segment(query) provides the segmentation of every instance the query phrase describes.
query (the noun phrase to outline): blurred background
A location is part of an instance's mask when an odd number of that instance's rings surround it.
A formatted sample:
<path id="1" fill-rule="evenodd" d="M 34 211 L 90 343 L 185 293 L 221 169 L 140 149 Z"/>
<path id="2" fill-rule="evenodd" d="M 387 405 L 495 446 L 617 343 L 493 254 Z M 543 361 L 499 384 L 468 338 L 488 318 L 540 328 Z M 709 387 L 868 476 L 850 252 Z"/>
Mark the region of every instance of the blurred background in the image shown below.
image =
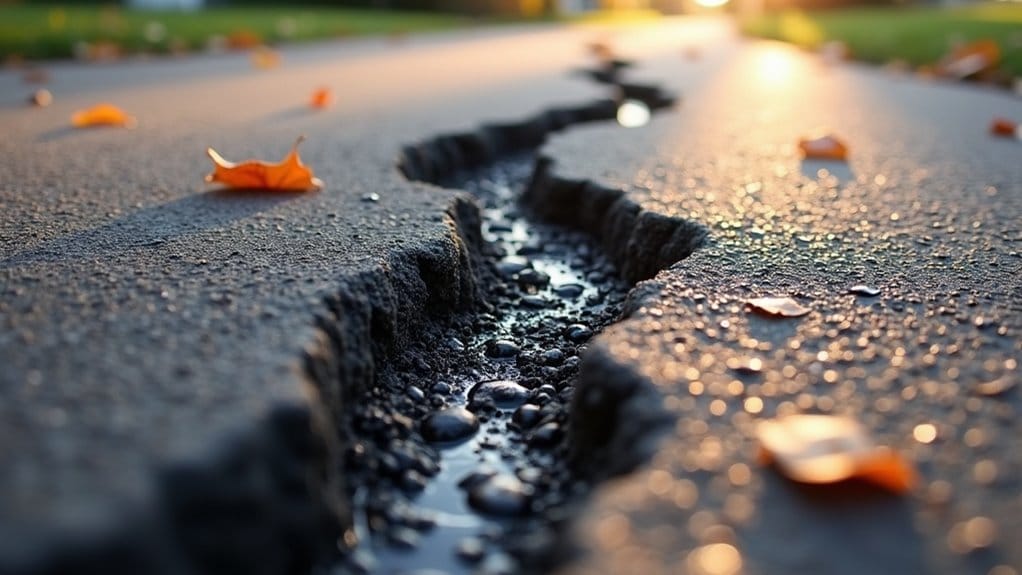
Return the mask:
<path id="1" fill-rule="evenodd" d="M 0 0 L 0 57 L 8 67 L 38 60 L 74 58 L 85 61 L 108 61 L 122 58 L 260 49 L 286 43 L 380 34 L 398 41 L 409 34 L 474 26 L 530 22 L 604 23 L 611 22 L 637 23 L 673 15 L 712 14 L 733 18 L 744 34 L 789 42 L 811 50 L 824 50 L 833 57 L 850 58 L 936 75 L 977 78 L 1012 86 L 1022 74 L 1022 1 L 972 2 L 961 0 L 302 0 L 300 7 L 280 0 L 65 0 L 59 3 L 35 0 Z M 967 59 L 966 65 L 947 67 L 953 59 Z"/>

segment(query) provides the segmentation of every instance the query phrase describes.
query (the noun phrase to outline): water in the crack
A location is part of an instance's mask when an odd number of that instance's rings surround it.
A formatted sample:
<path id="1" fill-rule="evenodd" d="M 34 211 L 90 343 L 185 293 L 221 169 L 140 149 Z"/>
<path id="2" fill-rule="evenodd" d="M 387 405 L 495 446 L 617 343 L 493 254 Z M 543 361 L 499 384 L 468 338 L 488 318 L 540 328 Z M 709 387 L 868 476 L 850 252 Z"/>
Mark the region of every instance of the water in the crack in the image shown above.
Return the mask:
<path id="1" fill-rule="evenodd" d="M 437 571 L 445 573 L 511 573 L 519 570 L 516 562 L 524 547 L 534 546 L 570 496 L 578 491 L 565 462 L 565 424 L 581 353 L 589 337 L 615 319 L 628 288 L 591 239 L 584 234 L 531 221 L 519 208 L 516 197 L 529 180 L 534 158 L 521 157 L 463 175 L 447 185 L 474 193 L 482 207 L 489 273 L 484 290 L 493 310 L 475 317 L 470 330 L 455 326 L 382 370 L 381 384 L 356 417 L 356 441 L 347 458 L 346 473 L 354 492 L 356 528 L 362 544 L 344 569 L 388 574 Z M 444 356 L 431 364 L 430 353 Z"/>

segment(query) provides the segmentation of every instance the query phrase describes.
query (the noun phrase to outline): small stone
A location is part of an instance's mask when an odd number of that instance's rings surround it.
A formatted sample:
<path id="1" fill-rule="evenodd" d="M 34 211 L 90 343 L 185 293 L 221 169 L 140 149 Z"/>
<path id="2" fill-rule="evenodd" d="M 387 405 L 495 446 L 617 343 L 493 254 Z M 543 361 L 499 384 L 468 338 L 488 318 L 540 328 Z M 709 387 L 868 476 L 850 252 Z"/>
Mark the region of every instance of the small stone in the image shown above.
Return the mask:
<path id="1" fill-rule="evenodd" d="M 388 534 L 388 539 L 390 543 L 396 547 L 403 549 L 414 549 L 419 546 L 420 537 L 419 533 L 412 529 L 407 527 L 394 527 Z"/>
<path id="2" fill-rule="evenodd" d="M 574 299 L 582 295 L 584 291 L 584 286 L 571 283 L 573 284 L 563 284 L 554 288 L 554 293 L 563 298 L 570 299 Z"/>
<path id="3" fill-rule="evenodd" d="M 518 408 L 512 415 L 512 420 L 520 429 L 527 429 L 532 427 L 538 423 L 541 417 L 540 413 L 540 409 L 537 405 L 531 404 L 525 404 Z"/>
<path id="4" fill-rule="evenodd" d="M 543 309 L 548 307 L 548 302 L 541 297 L 536 295 L 526 295 L 521 298 L 520 303 L 523 308 L 532 309 Z"/>
<path id="5" fill-rule="evenodd" d="M 465 440 L 475 434 L 481 425 L 474 414 L 462 407 L 451 407 L 431 414 L 421 423 L 421 435 L 429 442 L 445 443 Z"/>
<path id="6" fill-rule="evenodd" d="M 492 380 L 476 383 L 468 393 L 469 407 L 485 402 L 490 402 L 499 409 L 514 409 L 525 403 L 529 396 L 530 391 L 516 382 L 509 380 Z"/>
<path id="7" fill-rule="evenodd" d="M 544 365 L 553 366 L 560 365 L 564 359 L 564 352 L 559 349 L 555 348 L 544 351 L 541 355 L 541 358 Z"/>
<path id="8" fill-rule="evenodd" d="M 535 446 L 543 447 L 555 444 L 560 436 L 561 430 L 559 425 L 555 422 L 548 422 L 537 428 L 529 437 L 529 444 Z"/>
<path id="9" fill-rule="evenodd" d="M 509 340 L 500 339 L 488 342 L 486 346 L 486 355 L 491 358 L 496 359 L 511 359 L 517 356 L 520 352 L 520 347 L 515 343 Z"/>
<path id="10" fill-rule="evenodd" d="M 490 478 L 497 475 L 497 471 L 487 465 L 482 465 L 463 477 L 458 482 L 458 487 L 466 490 L 471 489 L 477 485 Z"/>
<path id="11" fill-rule="evenodd" d="M 459 542 L 456 549 L 457 556 L 464 561 L 471 564 L 477 563 L 482 560 L 485 555 L 486 550 L 485 543 L 480 539 L 476 537 L 466 537 Z"/>
<path id="12" fill-rule="evenodd" d="M 881 292 L 878 288 L 860 284 L 850 287 L 848 291 L 850 294 L 868 297 L 877 297 Z"/>
<path id="13" fill-rule="evenodd" d="M 532 490 L 515 477 L 506 475 L 496 475 L 477 484 L 469 490 L 468 499 L 469 505 L 474 509 L 483 513 L 502 516 L 516 516 L 521 515 L 528 511 Z"/>
<path id="14" fill-rule="evenodd" d="M 534 269 L 529 268 L 523 270 L 517 274 L 516 279 L 520 284 L 528 285 L 538 287 L 546 286 L 550 280 L 550 276 L 547 274 Z"/>
<path id="15" fill-rule="evenodd" d="M 406 395 L 414 401 L 419 402 L 423 401 L 425 399 L 425 395 L 424 391 L 420 388 L 416 386 L 409 386 L 406 390 Z"/>
<path id="16" fill-rule="evenodd" d="M 380 201 L 380 196 L 376 193 L 367 193 L 362 196 L 361 199 L 364 202 L 369 202 L 374 203 Z"/>
<path id="17" fill-rule="evenodd" d="M 590 328 L 582 324 L 572 324 L 565 329 L 564 334 L 567 339 L 575 343 L 583 343 L 592 337 L 593 333 Z"/>

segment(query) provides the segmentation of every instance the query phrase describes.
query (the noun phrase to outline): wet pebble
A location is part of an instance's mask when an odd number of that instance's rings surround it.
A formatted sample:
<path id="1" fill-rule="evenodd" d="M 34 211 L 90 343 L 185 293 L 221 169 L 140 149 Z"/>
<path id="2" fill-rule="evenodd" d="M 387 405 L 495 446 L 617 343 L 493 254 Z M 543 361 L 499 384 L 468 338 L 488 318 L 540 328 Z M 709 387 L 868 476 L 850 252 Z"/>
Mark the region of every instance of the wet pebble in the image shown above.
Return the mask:
<path id="1" fill-rule="evenodd" d="M 563 362 L 565 355 L 563 351 L 554 347 L 553 349 L 546 350 L 541 354 L 541 358 L 544 365 L 553 366 L 559 365 Z"/>
<path id="2" fill-rule="evenodd" d="M 506 475 L 496 475 L 476 484 L 469 490 L 468 501 L 470 506 L 480 512 L 494 515 L 507 516 L 515 516 L 523 514 L 528 511 L 531 493 L 531 489 L 515 477 Z"/>
<path id="3" fill-rule="evenodd" d="M 409 386 L 406 390 L 406 395 L 414 401 L 419 402 L 423 401 L 425 399 L 425 395 L 424 391 L 420 388 L 416 386 Z"/>
<path id="4" fill-rule="evenodd" d="M 509 340 L 501 339 L 489 341 L 486 346 L 486 355 L 491 358 L 496 359 L 511 359 L 517 356 L 520 352 L 520 347 L 515 343 Z"/>
<path id="5" fill-rule="evenodd" d="M 563 298 L 570 299 L 574 299 L 582 295 L 584 291 L 584 286 L 577 284 L 562 284 L 562 285 L 555 287 L 553 291 L 557 295 Z"/>
<path id="6" fill-rule="evenodd" d="M 476 537 L 466 537 L 459 542 L 456 549 L 456 555 L 462 560 L 471 564 L 477 563 L 482 560 L 486 552 L 486 547 L 484 542 L 480 539 Z"/>
<path id="7" fill-rule="evenodd" d="M 856 285 L 849 288 L 848 293 L 861 296 L 870 297 L 876 297 L 881 293 L 880 289 L 870 286 L 859 284 L 861 285 Z"/>
<path id="8" fill-rule="evenodd" d="M 515 257 L 511 256 L 503 260 L 496 264 L 497 270 L 503 275 L 507 277 L 512 277 L 517 274 L 528 268 L 530 264 L 528 260 L 524 258 Z"/>
<path id="9" fill-rule="evenodd" d="M 471 489 L 477 485 L 490 478 L 497 475 L 497 471 L 487 465 L 483 465 L 462 477 L 458 482 L 458 487 L 466 490 Z"/>
<path id="10" fill-rule="evenodd" d="M 470 409 L 474 406 L 487 402 L 491 403 L 496 407 L 502 409 L 514 409 L 524 404 L 530 395 L 530 391 L 516 382 L 509 380 L 491 380 L 477 383 L 470 390 L 468 394 L 469 405 Z"/>
<path id="11" fill-rule="evenodd" d="M 459 441 L 469 438 L 478 430 L 480 425 L 475 415 L 463 407 L 453 407 L 434 412 L 425 418 L 421 426 L 421 434 L 428 442 L 448 442 Z"/>
<path id="12" fill-rule="evenodd" d="M 575 343 L 581 343 L 586 341 L 592 337 L 593 333 L 589 327 L 582 324 L 572 324 L 565 329 L 564 336 L 569 340 Z"/>
<path id="13" fill-rule="evenodd" d="M 531 268 L 527 268 L 518 273 L 516 277 L 518 283 L 531 286 L 540 287 L 546 286 L 550 281 L 550 276 L 547 274 Z"/>
<path id="14" fill-rule="evenodd" d="M 542 447 L 550 446 L 556 443 L 560 436 L 561 428 L 556 422 L 548 422 L 535 429 L 529 436 L 529 444 L 533 446 Z"/>
<path id="15" fill-rule="evenodd" d="M 541 417 L 539 406 L 532 404 L 525 404 L 518 408 L 512 415 L 512 420 L 520 429 L 527 429 L 532 427 L 538 423 Z"/>
<path id="16" fill-rule="evenodd" d="M 431 392 L 436 394 L 445 395 L 443 396 L 450 395 L 451 391 L 450 385 L 444 382 L 436 382 L 431 388 Z"/>
<path id="17" fill-rule="evenodd" d="M 548 307 L 548 302 L 541 297 L 536 295 L 526 295 L 521 298 L 520 301 L 522 307 L 530 309 L 543 309 Z"/>

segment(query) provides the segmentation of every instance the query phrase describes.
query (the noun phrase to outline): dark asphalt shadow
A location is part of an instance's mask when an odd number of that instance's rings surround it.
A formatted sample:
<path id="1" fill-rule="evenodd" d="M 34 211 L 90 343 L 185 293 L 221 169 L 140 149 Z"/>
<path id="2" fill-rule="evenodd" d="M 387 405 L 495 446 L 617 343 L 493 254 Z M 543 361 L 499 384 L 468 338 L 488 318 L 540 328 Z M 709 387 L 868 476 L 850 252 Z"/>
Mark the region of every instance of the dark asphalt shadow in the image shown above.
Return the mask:
<path id="1" fill-rule="evenodd" d="M 804 159 L 801 163 L 801 172 L 804 177 L 810 180 L 819 180 L 831 177 L 836 178 L 838 184 L 843 185 L 855 180 L 855 175 L 849 163 L 840 161 L 818 160 L 810 160 Z"/>
<path id="2" fill-rule="evenodd" d="M 305 105 L 291 107 L 277 111 L 265 117 L 262 121 L 275 122 L 281 122 L 292 121 L 310 117 L 322 114 L 325 110 L 318 110 Z"/>
<path id="3" fill-rule="evenodd" d="M 914 527 L 911 499 L 889 493 L 871 484 L 855 481 L 826 485 L 803 485 L 785 479 L 774 469 L 764 470 L 764 484 L 757 503 L 757 516 L 743 532 L 742 548 L 765 573 L 855 575 L 865 574 L 886 575 L 920 574 L 929 572 L 923 540 Z"/>
<path id="4" fill-rule="evenodd" d="M 140 209 L 102 226 L 74 233 L 49 241 L 0 261 L 0 267 L 9 267 L 45 261 L 53 262 L 109 256 L 139 248 L 155 248 L 167 242 L 186 236 L 225 226 L 299 197 L 304 194 L 263 190 L 217 189 L 180 198 L 167 203 Z"/>
<path id="5" fill-rule="evenodd" d="M 80 129 L 69 126 L 61 126 L 63 127 L 56 128 L 40 134 L 37 141 L 42 143 L 55 141 L 64 138 L 73 134 Z"/>

